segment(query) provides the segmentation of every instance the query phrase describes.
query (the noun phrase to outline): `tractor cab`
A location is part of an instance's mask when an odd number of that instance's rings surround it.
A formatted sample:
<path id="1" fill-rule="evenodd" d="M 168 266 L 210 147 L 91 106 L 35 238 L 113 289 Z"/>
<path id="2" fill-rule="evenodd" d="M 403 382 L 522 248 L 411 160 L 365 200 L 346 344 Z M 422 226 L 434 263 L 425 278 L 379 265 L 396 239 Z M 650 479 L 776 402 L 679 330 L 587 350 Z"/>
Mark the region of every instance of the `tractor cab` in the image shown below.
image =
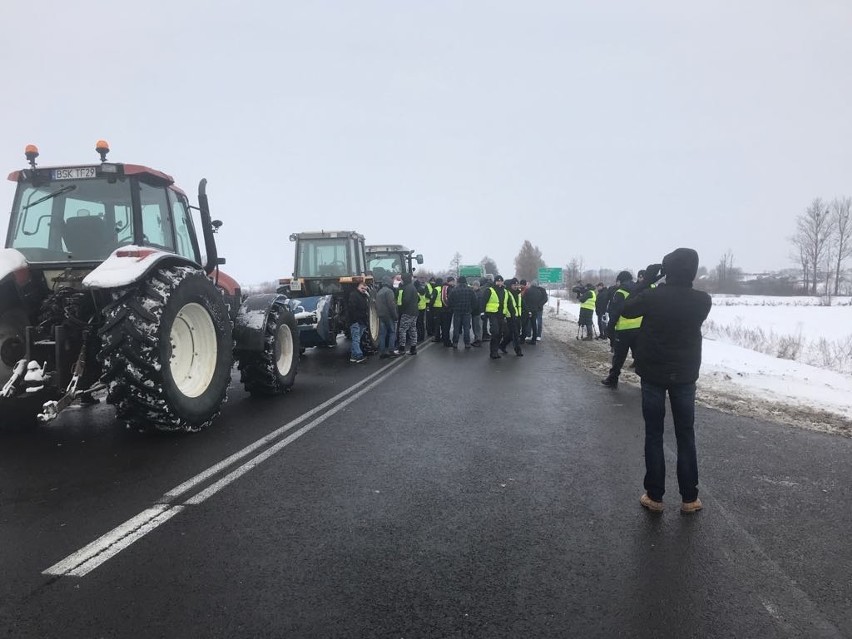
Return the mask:
<path id="1" fill-rule="evenodd" d="M 413 263 L 422 264 L 424 260 L 422 254 L 414 255 L 414 250 L 410 250 L 401 245 L 371 245 L 366 247 L 368 270 L 372 274 L 376 281 L 380 281 L 385 277 L 395 278 L 404 273 L 413 273 L 416 268 Z"/>
<path id="2" fill-rule="evenodd" d="M 37 167 L 35 160 L 39 152 L 33 144 L 26 148 L 31 168 L 11 172 L 9 179 L 17 183 L 5 246 L 22 254 L 30 266 L 43 265 L 41 270 L 50 268 L 90 270 L 104 261 L 117 249 L 124 246 L 146 247 L 179 255 L 196 264 L 202 265 L 202 257 L 187 197 L 168 174 L 140 165 L 107 162 L 108 145 L 102 141 L 96 146 L 102 160 L 88 165 Z M 206 255 L 216 260 L 215 248 Z M 204 270 L 212 271 L 215 264 L 209 263 Z M 205 248 L 214 240 L 205 238 Z"/>
<path id="3" fill-rule="evenodd" d="M 301 297 L 339 294 L 359 281 L 365 281 L 369 285 L 374 279 L 368 275 L 363 235 L 352 231 L 322 231 L 295 233 L 290 235 L 290 240 L 295 242 L 295 265 L 292 278 L 285 278 L 280 281 L 284 293 L 294 297 Z"/>

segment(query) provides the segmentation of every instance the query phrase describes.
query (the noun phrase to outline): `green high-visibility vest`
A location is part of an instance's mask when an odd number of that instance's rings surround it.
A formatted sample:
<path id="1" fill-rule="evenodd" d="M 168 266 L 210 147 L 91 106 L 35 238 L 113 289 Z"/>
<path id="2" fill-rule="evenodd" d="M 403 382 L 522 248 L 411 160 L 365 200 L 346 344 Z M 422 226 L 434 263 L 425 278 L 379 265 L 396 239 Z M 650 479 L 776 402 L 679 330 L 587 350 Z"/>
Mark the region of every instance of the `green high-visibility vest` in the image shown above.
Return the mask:
<path id="1" fill-rule="evenodd" d="M 397 292 L 397 297 L 396 301 L 398 306 L 402 306 L 403 292 L 401 285 Z"/>
<path id="2" fill-rule="evenodd" d="M 615 330 L 626 330 L 640 328 L 642 321 L 642 317 L 633 318 L 631 319 L 620 316 L 615 326 Z M 620 292 L 623 293 L 625 300 L 629 297 L 629 292 L 623 289 L 617 289 L 616 293 Z"/>
<path id="3" fill-rule="evenodd" d="M 594 290 L 590 290 L 591 297 L 581 304 L 580 308 L 585 309 L 594 310 L 596 301 L 596 294 Z"/>
<path id="4" fill-rule="evenodd" d="M 418 293 L 418 310 L 426 310 L 428 301 L 426 294 Z"/>

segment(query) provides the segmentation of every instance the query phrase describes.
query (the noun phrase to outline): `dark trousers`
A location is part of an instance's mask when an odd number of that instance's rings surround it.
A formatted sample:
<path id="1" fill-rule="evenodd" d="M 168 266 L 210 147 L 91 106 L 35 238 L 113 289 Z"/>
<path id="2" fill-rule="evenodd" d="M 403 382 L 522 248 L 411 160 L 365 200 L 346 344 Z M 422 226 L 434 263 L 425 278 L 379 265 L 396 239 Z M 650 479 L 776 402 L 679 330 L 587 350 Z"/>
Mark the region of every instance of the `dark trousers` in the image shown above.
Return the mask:
<path id="1" fill-rule="evenodd" d="M 487 313 L 486 317 L 488 321 L 490 336 L 490 353 L 492 356 L 498 354 L 498 350 L 505 330 L 505 319 L 502 313 Z"/>
<path id="2" fill-rule="evenodd" d="M 426 334 L 431 337 L 434 336 L 435 329 L 435 325 L 434 318 L 436 313 L 431 308 L 427 308 L 425 312 L 425 322 Z"/>
<path id="3" fill-rule="evenodd" d="M 528 323 L 528 329 L 525 329 L 523 334 L 525 338 L 529 336 L 531 337 L 531 343 L 535 344 L 539 336 L 538 332 L 539 326 L 539 317 L 543 310 L 531 310 L 525 323 Z"/>
<path id="4" fill-rule="evenodd" d="M 451 329 L 453 313 L 449 308 L 443 308 L 440 315 L 442 339 L 444 345 L 451 345 Z"/>
<path id="5" fill-rule="evenodd" d="M 665 461 L 663 444 L 666 394 L 668 392 L 677 443 L 677 478 L 682 501 L 687 502 L 695 501 L 698 495 L 698 474 L 694 427 L 695 384 L 672 384 L 665 387 L 641 380 L 642 410 L 645 423 L 645 458 L 646 472 L 644 480 L 644 486 L 650 498 L 656 501 L 662 501 L 665 490 Z"/>
<path id="6" fill-rule="evenodd" d="M 605 322 L 603 321 L 603 317 L 604 313 L 597 313 L 597 317 L 599 336 L 600 339 L 605 339 L 607 326 Z"/>
<path id="7" fill-rule="evenodd" d="M 520 317 L 508 317 L 505 323 L 506 326 L 504 335 L 499 348 L 505 349 L 509 342 L 512 342 L 515 353 L 521 353 L 520 338 Z"/>
<path id="8" fill-rule="evenodd" d="M 425 309 L 420 309 L 418 312 L 416 327 L 418 339 L 418 343 L 422 343 L 424 341 L 426 332 L 425 323 L 427 312 Z"/>
<path id="9" fill-rule="evenodd" d="M 614 349 L 611 368 L 609 372 L 609 378 L 614 380 L 618 378 L 629 351 L 634 348 L 637 337 L 640 329 L 628 329 L 626 330 L 618 330 L 614 331 L 615 336 L 613 345 Z"/>
<path id="10" fill-rule="evenodd" d="M 453 331 L 452 342 L 455 346 L 458 344 L 460 335 L 462 335 L 465 345 L 469 346 L 471 342 L 471 315 L 468 313 L 453 313 Z"/>
<path id="11" fill-rule="evenodd" d="M 435 341 L 442 341 L 442 326 L 443 308 L 433 309 L 430 312 L 432 319 L 432 332 L 430 333 L 434 338 Z"/>

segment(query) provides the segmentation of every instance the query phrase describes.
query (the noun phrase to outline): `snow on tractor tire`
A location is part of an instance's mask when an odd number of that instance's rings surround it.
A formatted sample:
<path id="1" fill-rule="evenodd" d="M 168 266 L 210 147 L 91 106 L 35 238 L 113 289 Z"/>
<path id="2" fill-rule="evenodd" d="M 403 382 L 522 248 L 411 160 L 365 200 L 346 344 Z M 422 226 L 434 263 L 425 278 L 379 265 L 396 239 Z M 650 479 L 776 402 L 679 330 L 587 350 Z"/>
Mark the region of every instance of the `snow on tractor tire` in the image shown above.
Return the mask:
<path id="1" fill-rule="evenodd" d="M 248 299 L 237 319 L 237 332 L 241 328 L 240 324 L 255 321 L 263 332 L 263 348 L 240 355 L 239 362 L 242 382 L 246 391 L 253 395 L 277 395 L 288 391 L 294 385 L 299 359 L 299 332 L 296 319 L 283 298 L 277 298 L 264 318 L 263 307 L 267 304 L 261 299 L 261 309 L 248 308 L 251 303 Z"/>
<path id="2" fill-rule="evenodd" d="M 118 416 L 134 427 L 164 430 L 196 431 L 208 426 L 218 414 L 225 399 L 230 379 L 233 343 L 227 308 L 220 293 L 202 271 L 183 266 L 156 269 L 139 287 L 115 293 L 113 303 L 105 309 L 105 323 L 101 331 L 101 347 L 99 358 L 103 366 L 103 380 L 108 386 L 108 401 L 115 405 Z"/>

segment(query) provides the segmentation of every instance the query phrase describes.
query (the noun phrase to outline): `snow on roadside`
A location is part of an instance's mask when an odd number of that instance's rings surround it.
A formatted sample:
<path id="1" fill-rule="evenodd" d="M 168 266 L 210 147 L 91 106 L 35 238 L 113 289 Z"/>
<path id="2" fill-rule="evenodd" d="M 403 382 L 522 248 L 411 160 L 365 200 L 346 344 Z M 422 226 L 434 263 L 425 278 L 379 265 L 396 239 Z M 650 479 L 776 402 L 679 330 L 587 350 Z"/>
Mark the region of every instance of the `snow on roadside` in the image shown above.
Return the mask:
<path id="1" fill-rule="evenodd" d="M 701 373 L 697 386 L 699 403 L 725 411 L 821 431 L 852 436 L 852 375 L 837 372 L 795 361 L 779 358 L 715 339 L 704 338 Z M 584 367 L 604 375 L 609 365 L 610 354 L 607 341 L 584 342 L 576 340 L 578 308 L 577 302 L 559 300 L 560 316 L 555 316 L 556 300 L 551 298 L 551 312 L 544 330 L 567 344 L 571 352 L 578 356 Z M 638 384 L 638 377 L 625 367 L 621 379 L 622 383 Z M 818 327 L 823 316 L 818 312 L 821 307 L 804 309 Z M 840 326 L 852 326 L 852 307 L 846 306 L 849 323 L 838 322 L 837 334 L 841 334 Z M 742 308 L 741 321 L 752 326 L 756 318 L 750 318 L 748 310 Z M 754 304 L 758 312 L 770 304 Z"/>

